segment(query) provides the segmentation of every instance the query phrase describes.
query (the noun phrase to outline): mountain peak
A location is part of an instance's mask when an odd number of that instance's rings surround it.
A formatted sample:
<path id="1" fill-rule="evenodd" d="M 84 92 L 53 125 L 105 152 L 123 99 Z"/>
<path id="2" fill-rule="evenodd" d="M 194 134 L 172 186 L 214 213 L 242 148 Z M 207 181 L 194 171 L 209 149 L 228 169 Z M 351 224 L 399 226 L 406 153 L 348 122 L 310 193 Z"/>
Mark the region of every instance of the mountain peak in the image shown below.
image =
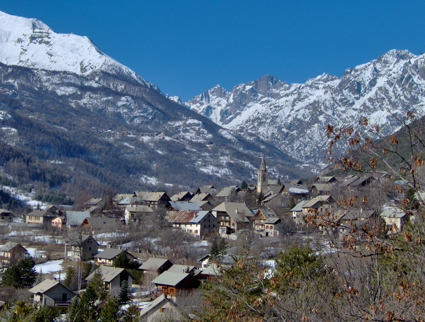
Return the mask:
<path id="1" fill-rule="evenodd" d="M 157 89 L 155 85 L 148 82 L 127 67 L 121 64 L 97 48 L 88 37 L 80 36 L 73 34 L 57 34 L 48 26 L 37 19 L 12 16 L 0 11 L 0 63 L 8 65 L 25 67 L 53 71 L 63 71 L 77 74 L 81 76 L 87 76 L 95 72 L 106 72 L 110 74 L 119 75 L 131 79 L 141 85 Z"/>

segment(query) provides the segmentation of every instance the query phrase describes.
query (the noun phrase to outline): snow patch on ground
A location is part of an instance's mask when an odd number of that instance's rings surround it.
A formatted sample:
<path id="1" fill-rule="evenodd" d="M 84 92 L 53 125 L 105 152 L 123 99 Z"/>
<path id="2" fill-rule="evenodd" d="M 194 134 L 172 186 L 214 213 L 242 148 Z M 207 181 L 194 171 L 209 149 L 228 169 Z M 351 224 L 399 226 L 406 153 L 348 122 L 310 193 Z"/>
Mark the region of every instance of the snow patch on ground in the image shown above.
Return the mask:
<path id="1" fill-rule="evenodd" d="M 40 201 L 34 200 L 34 194 L 25 192 L 19 189 L 7 186 L 3 186 L 2 189 L 7 192 L 13 197 L 19 200 L 32 207 L 32 208 L 36 208 L 38 204 L 39 207 L 40 205 L 40 208 L 44 208 L 47 204 Z"/>
<path id="2" fill-rule="evenodd" d="M 140 180 L 141 181 L 146 184 L 155 185 L 156 185 L 160 182 L 159 181 L 157 178 L 153 177 L 150 177 L 145 175 L 141 177 Z"/>
<path id="3" fill-rule="evenodd" d="M 3 120 L 12 119 L 12 116 L 6 112 L 4 111 L 0 111 L 0 120 Z"/>
<path id="4" fill-rule="evenodd" d="M 209 245 L 208 241 L 207 241 L 203 240 L 205 241 L 194 242 L 193 245 L 195 247 L 208 247 Z"/>
<path id="5" fill-rule="evenodd" d="M 39 250 L 36 248 L 26 248 L 31 257 L 36 258 L 34 259 L 43 258 L 46 256 L 43 253 L 45 252 L 41 250 Z"/>
<path id="6" fill-rule="evenodd" d="M 44 273 L 42 274 L 49 273 L 56 273 L 62 271 L 63 269 L 62 265 L 63 261 L 64 260 L 55 260 L 51 261 L 48 261 L 44 263 L 35 265 L 34 267 L 38 274 L 39 273 Z"/>

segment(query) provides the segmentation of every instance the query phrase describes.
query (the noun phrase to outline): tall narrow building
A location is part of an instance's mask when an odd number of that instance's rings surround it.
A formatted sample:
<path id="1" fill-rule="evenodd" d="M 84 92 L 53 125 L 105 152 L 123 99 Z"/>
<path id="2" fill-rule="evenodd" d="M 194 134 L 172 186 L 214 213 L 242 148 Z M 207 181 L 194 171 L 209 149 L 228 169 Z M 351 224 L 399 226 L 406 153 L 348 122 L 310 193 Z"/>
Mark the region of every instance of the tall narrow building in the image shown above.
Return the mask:
<path id="1" fill-rule="evenodd" d="M 257 194 L 258 193 L 265 192 L 268 188 L 268 171 L 266 167 L 266 164 L 264 156 L 263 155 L 260 168 L 258 171 Z"/>

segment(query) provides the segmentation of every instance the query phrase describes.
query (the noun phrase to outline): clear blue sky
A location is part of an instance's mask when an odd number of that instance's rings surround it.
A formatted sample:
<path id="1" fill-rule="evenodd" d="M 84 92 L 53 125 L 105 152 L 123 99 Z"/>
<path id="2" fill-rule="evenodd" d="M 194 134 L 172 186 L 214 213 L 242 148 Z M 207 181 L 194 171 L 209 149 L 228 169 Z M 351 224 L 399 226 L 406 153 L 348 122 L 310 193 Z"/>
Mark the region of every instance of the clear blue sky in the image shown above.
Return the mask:
<path id="1" fill-rule="evenodd" d="M 354 1 L 285 1 L 250 1 L 211 1 L 197 0 L 173 1 L 111 0 L 27 1 L 1 1 L 0 10 L 9 14 L 38 19 L 50 26 L 56 33 L 71 33 L 87 36 L 101 49 L 116 60 L 128 66 L 144 78 L 154 83 L 166 94 L 177 95 L 185 101 L 218 84 L 229 90 L 237 84 L 257 79 L 266 74 L 276 75 L 282 81 L 302 83 L 325 72 L 341 76 L 344 70 L 369 61 L 392 49 L 407 49 L 413 53 L 425 52 L 424 29 L 425 1 L 360 0 Z"/>

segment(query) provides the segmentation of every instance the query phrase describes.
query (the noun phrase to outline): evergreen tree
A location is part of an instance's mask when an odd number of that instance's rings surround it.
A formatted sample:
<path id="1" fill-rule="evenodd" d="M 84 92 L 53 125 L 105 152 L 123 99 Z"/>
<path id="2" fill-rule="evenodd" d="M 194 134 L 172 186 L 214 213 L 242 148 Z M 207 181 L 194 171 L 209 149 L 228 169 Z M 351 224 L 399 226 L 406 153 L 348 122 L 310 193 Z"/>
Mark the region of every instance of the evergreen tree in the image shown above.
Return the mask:
<path id="1" fill-rule="evenodd" d="M 248 185 L 246 181 L 244 180 L 241 185 L 241 189 L 243 190 L 247 190 L 248 189 Z"/>
<path id="2" fill-rule="evenodd" d="M 139 308 L 138 307 L 134 305 L 130 305 L 127 310 L 123 311 L 122 321 L 125 322 L 137 322 L 141 321 L 140 316 Z"/>
<path id="3" fill-rule="evenodd" d="M 258 194 L 257 193 L 257 197 L 256 200 L 258 205 L 261 205 L 262 202 L 265 198 L 264 194 L 261 192 Z"/>
<path id="4" fill-rule="evenodd" d="M 37 277 L 37 273 L 34 268 L 35 264 L 34 260 L 29 257 L 23 259 L 16 264 L 9 267 L 4 274 L 2 278 L 2 284 L 5 286 L 12 286 L 16 288 L 20 288 L 31 287 L 35 282 Z"/>
<path id="5" fill-rule="evenodd" d="M 100 300 L 104 300 L 106 297 L 106 292 L 104 288 L 102 277 L 102 275 L 99 269 L 96 269 L 94 273 L 93 278 L 89 283 L 88 286 L 90 286 L 94 291 L 96 295 L 96 298 Z"/>
<path id="6" fill-rule="evenodd" d="M 63 285 L 71 289 L 72 290 L 74 290 L 73 283 L 72 283 L 75 278 L 75 270 L 72 266 L 68 266 L 65 279 L 64 278 Z"/>
<path id="7" fill-rule="evenodd" d="M 295 200 L 293 196 L 291 196 L 289 203 L 289 209 L 291 209 L 295 207 L 296 205 L 296 204 Z"/>
<path id="8" fill-rule="evenodd" d="M 127 257 L 125 253 L 126 252 L 121 252 L 117 257 L 115 261 L 114 262 L 114 267 L 121 268 L 129 268 L 129 264 L 130 260 Z"/>
<path id="9" fill-rule="evenodd" d="M 119 299 L 120 303 L 127 303 L 129 299 L 128 294 L 128 284 L 127 280 L 123 280 L 121 284 L 121 287 L 119 295 Z"/>
<path id="10" fill-rule="evenodd" d="M 37 310 L 33 313 L 28 316 L 24 321 L 33 322 L 50 322 L 55 321 L 55 320 L 59 315 L 59 311 L 53 309 L 46 305 L 45 305 L 40 308 L 42 309 Z"/>
<path id="11" fill-rule="evenodd" d="M 221 238 L 219 243 L 218 246 L 218 250 L 220 255 L 225 255 L 226 253 L 227 244 L 225 239 L 223 238 Z"/>
<path id="12" fill-rule="evenodd" d="M 210 254 L 212 259 L 216 258 L 219 254 L 218 242 L 218 238 L 216 237 L 215 237 L 212 242 L 210 250 Z"/>
<path id="13" fill-rule="evenodd" d="M 80 300 L 73 301 L 73 302 L 69 310 L 68 316 L 70 321 L 79 322 L 92 322 L 97 321 L 98 315 L 98 309 L 96 305 L 95 307 L 95 302 L 97 299 L 96 293 L 92 285 L 89 284 L 85 291 Z"/>
<path id="14" fill-rule="evenodd" d="M 41 269 L 40 272 L 37 276 L 36 281 L 35 279 L 34 285 L 36 285 L 40 284 L 43 280 L 43 274 Z"/>
<path id="15" fill-rule="evenodd" d="M 18 262 L 17 267 L 19 271 L 20 277 L 20 287 L 24 288 L 27 287 L 31 287 L 34 283 L 37 277 L 37 273 L 34 268 L 35 264 L 35 263 L 32 257 L 28 257 L 23 259 Z"/>
<path id="16" fill-rule="evenodd" d="M 18 267 L 16 265 L 12 265 L 6 270 L 2 277 L 2 285 L 5 286 L 12 286 L 16 288 L 19 288 L 20 286 L 20 275 Z"/>
<path id="17" fill-rule="evenodd" d="M 99 321 L 104 322 L 116 321 L 118 320 L 117 316 L 119 311 L 119 303 L 116 297 L 112 296 L 109 296 L 107 301 L 105 305 L 102 309 L 100 313 L 100 317 Z"/>
<path id="18" fill-rule="evenodd" d="M 221 238 L 217 237 L 213 239 L 210 251 L 211 258 L 212 260 L 216 259 L 215 260 L 222 256 L 226 254 L 227 243 L 226 242 L 224 238 Z"/>

